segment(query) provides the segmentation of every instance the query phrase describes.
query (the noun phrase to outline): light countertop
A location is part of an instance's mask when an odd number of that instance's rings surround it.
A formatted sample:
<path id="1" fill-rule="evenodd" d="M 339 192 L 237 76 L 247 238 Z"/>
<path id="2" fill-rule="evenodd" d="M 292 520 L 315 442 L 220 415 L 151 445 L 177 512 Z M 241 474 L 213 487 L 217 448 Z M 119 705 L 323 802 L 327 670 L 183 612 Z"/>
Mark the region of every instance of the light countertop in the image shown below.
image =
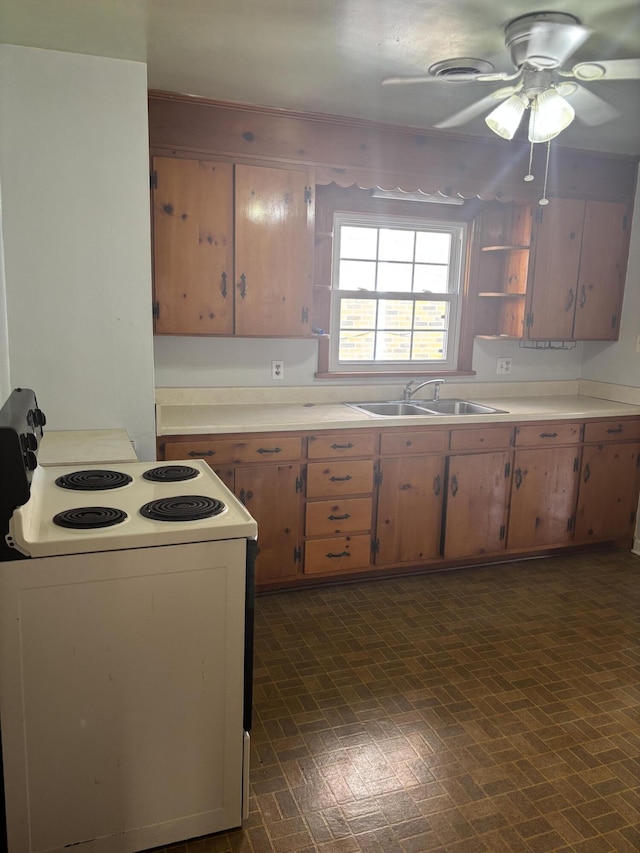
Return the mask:
<path id="1" fill-rule="evenodd" d="M 116 462 L 134 462 L 138 460 L 129 436 L 124 429 L 50 431 L 45 430 L 38 452 L 38 464 L 42 466 L 69 465 L 86 465 Z"/>
<path id="2" fill-rule="evenodd" d="M 640 416 L 640 405 L 578 394 L 561 394 L 510 396 L 488 396 L 476 394 L 472 395 L 458 395 L 503 410 L 505 414 L 476 415 L 374 416 L 359 412 L 338 402 L 285 401 L 272 403 L 264 401 L 211 404 L 186 399 L 184 405 L 174 401 L 157 405 L 157 435 L 162 436 L 188 434 L 212 434 L 354 428 L 377 429 L 392 426 L 487 424 L 519 421 L 574 420 L 609 417 Z M 386 399 L 378 394 L 369 398 L 360 396 L 351 399 Z M 452 393 L 443 396 L 459 396 Z"/>

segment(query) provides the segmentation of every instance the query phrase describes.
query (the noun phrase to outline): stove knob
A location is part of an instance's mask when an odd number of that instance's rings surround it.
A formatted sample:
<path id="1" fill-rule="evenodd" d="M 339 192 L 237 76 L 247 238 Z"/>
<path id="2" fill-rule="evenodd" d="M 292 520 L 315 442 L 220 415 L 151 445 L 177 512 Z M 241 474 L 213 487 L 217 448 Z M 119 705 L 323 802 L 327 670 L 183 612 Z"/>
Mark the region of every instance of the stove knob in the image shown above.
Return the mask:
<path id="1" fill-rule="evenodd" d="M 25 468 L 29 471 L 34 471 L 37 467 L 37 458 L 34 452 L 30 450 L 27 450 L 24 455 Z"/>
<path id="2" fill-rule="evenodd" d="M 46 417 L 43 411 L 38 408 L 29 410 L 27 414 L 27 418 L 29 423 L 36 427 L 43 427 L 46 423 Z"/>
<path id="3" fill-rule="evenodd" d="M 33 451 L 37 450 L 38 446 L 38 441 L 37 436 L 33 433 L 29 432 L 21 434 L 20 439 L 23 451 L 24 452 L 29 451 Z"/>

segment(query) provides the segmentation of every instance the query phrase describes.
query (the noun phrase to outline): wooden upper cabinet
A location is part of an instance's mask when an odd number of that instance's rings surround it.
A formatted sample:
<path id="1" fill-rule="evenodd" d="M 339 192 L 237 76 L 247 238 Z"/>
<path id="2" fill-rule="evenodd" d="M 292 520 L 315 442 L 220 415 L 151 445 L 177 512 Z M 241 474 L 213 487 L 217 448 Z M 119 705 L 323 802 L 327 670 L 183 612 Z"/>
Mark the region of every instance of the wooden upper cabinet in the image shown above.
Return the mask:
<path id="1" fill-rule="evenodd" d="M 217 162 L 153 157 L 153 256 L 155 307 L 155 333 L 194 335 L 230 334 L 233 330 L 233 173 L 231 164 Z"/>
<path id="2" fill-rule="evenodd" d="M 548 207 L 538 213 L 536 226 L 534 230 L 533 269 L 529 284 L 530 300 L 527 318 L 527 334 L 530 339 L 572 339 L 580 260 L 585 204 L 583 200 L 552 199 Z"/>
<path id="3" fill-rule="evenodd" d="M 311 199 L 307 173 L 283 168 L 237 165 L 235 171 L 236 335 L 306 336 L 310 331 L 309 310 L 311 302 Z"/>
<path id="4" fill-rule="evenodd" d="M 610 340 L 618 338 L 630 235 L 630 213 L 627 204 L 589 200 L 586 204 L 576 302 L 574 337 L 580 339 Z"/>
<path id="5" fill-rule="evenodd" d="M 309 171 L 176 158 L 154 157 L 153 162 L 154 317 L 156 334 L 304 337 L 310 335 L 311 265 L 313 211 Z"/>
<path id="6" fill-rule="evenodd" d="M 630 213 L 627 204 L 614 202 L 553 199 L 539 216 L 534 231 L 533 273 L 530 279 L 530 300 L 526 324 L 528 337 L 536 339 L 614 340 L 618 338 L 620 315 L 624 288 L 630 232 Z"/>

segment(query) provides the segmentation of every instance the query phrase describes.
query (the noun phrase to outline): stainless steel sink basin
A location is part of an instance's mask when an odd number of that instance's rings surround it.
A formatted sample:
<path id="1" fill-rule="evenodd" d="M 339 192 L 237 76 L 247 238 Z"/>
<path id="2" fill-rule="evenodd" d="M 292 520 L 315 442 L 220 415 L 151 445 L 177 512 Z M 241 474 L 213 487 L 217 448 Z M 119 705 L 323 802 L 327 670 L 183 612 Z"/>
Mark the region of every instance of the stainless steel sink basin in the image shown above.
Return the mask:
<path id="1" fill-rule="evenodd" d="M 360 402 L 344 403 L 344 405 L 364 413 L 376 416 L 412 416 L 447 415 L 465 415 L 507 413 L 503 410 L 487 406 L 470 401 L 457 399 L 446 399 L 448 400 L 418 402 L 390 401 Z"/>
<path id="2" fill-rule="evenodd" d="M 427 401 L 420 404 L 423 408 L 436 414 L 449 414 L 453 415 L 476 414 L 489 414 L 506 413 L 505 410 L 494 408 L 470 401 L 458 399 L 447 399 L 438 401 Z"/>
<path id="3" fill-rule="evenodd" d="M 384 401 L 380 402 L 345 403 L 345 405 L 354 409 L 368 414 L 382 416 L 405 416 L 416 415 L 427 416 L 432 413 L 417 403 L 398 401 Z"/>

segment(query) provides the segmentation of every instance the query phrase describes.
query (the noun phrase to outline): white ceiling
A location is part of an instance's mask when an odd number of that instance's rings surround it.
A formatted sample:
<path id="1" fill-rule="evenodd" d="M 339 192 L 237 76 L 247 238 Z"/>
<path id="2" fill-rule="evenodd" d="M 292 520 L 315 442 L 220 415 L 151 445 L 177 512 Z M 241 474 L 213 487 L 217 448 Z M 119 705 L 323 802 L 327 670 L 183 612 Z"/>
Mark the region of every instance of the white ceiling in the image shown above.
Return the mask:
<path id="1" fill-rule="evenodd" d="M 432 62 L 459 57 L 487 59 L 500 71 L 513 70 L 504 45 L 503 23 L 517 16 L 537 10 L 571 12 L 594 32 L 566 64 L 599 59 L 640 57 L 640 5 L 637 0 L 569 0 L 565 2 L 522 0 L 498 3 L 487 0 L 0 0 L 0 42 L 147 61 L 149 87 L 222 100 L 349 116 L 426 129 L 504 84 L 435 82 L 381 88 L 380 81 L 387 76 L 425 73 Z M 607 124 L 590 128 L 576 120 L 557 140 L 562 146 L 640 155 L 640 81 L 603 82 L 590 84 L 591 89 L 619 109 L 622 116 Z M 457 134 L 486 136 L 508 146 L 491 134 L 481 116 L 458 130 Z"/>

